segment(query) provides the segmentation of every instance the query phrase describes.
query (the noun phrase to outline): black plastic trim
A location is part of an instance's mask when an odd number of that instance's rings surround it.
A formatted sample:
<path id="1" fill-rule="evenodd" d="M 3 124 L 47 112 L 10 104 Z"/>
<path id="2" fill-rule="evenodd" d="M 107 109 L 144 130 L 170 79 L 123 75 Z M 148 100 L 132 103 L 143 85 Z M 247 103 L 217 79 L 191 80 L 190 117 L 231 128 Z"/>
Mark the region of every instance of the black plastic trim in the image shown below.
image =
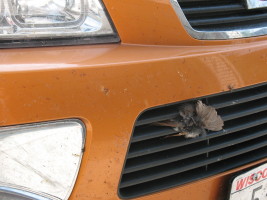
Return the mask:
<path id="1" fill-rule="evenodd" d="M 221 163 L 223 159 L 234 159 L 235 163 L 231 164 L 226 168 L 218 168 L 203 174 L 203 179 L 218 173 L 224 172 L 227 170 L 265 158 L 267 155 L 265 151 L 266 149 L 267 143 L 261 141 L 259 137 L 267 137 L 267 131 L 260 131 L 258 126 L 264 126 L 266 130 L 267 116 L 266 118 L 267 111 L 261 109 L 260 113 L 254 112 L 248 113 L 248 116 L 242 114 L 242 109 L 241 112 L 241 117 L 230 120 L 224 130 L 217 132 L 210 132 L 207 137 L 202 137 L 191 140 L 187 140 L 179 142 L 179 139 L 169 138 L 170 143 L 166 144 L 166 148 L 154 151 L 149 147 L 147 152 L 135 152 L 134 155 L 132 145 L 140 144 L 147 141 L 151 142 L 156 138 L 160 139 L 160 137 L 168 135 L 168 133 L 173 134 L 169 129 L 156 131 L 154 137 L 152 132 L 150 132 L 149 127 L 154 127 L 149 124 L 161 119 L 160 117 L 153 117 L 154 111 L 159 109 L 162 110 L 170 108 L 172 109 L 183 103 L 201 100 L 209 104 L 216 104 L 222 109 L 233 107 L 233 109 L 237 106 L 239 107 L 247 104 L 256 100 L 262 102 L 266 99 L 266 94 L 258 94 L 264 92 L 265 93 L 267 86 L 267 82 L 258 84 L 242 88 L 230 90 L 229 91 L 179 102 L 168 104 L 147 109 L 139 114 L 135 123 L 134 129 L 129 144 L 118 190 L 118 196 L 123 199 L 136 198 L 144 195 L 149 194 L 185 184 L 199 179 L 202 177 L 191 177 L 190 180 L 179 180 L 172 178 L 179 176 L 179 172 L 173 171 L 174 175 L 169 174 L 159 179 L 156 179 L 155 185 L 153 179 L 148 179 L 148 182 L 135 185 L 132 181 L 127 183 L 123 181 L 123 175 L 134 174 L 140 170 L 136 168 L 144 169 L 157 168 L 156 165 L 150 165 L 148 168 L 142 165 L 131 168 L 127 168 L 126 163 L 127 160 L 136 159 L 140 156 L 149 155 L 160 151 L 171 150 L 175 148 L 180 148 L 186 145 L 205 142 L 208 140 L 217 142 L 221 141 L 216 141 L 219 137 L 227 134 L 239 131 L 238 135 L 248 131 L 255 134 L 249 135 L 242 135 L 241 141 L 234 140 L 234 144 L 229 141 L 223 148 L 232 148 L 232 144 L 237 146 L 241 142 L 243 146 L 240 150 L 241 155 L 237 152 L 230 150 L 228 154 L 224 157 L 216 153 L 222 151 L 219 149 L 208 149 L 216 152 L 215 154 L 211 151 L 211 158 L 217 158 Z M 250 141 L 250 145 L 246 148 L 244 144 Z M 165 182 L 163 183 L 157 186 L 158 181 Z M 227 97 L 226 100 L 228 104 L 225 103 L 223 97 Z M 180 158 L 177 160 L 171 160 L 171 162 L 178 162 Z M 165 119 L 168 113 L 161 116 Z M 253 155 L 250 159 L 245 155 Z M 215 161 L 209 165 L 217 165 Z M 258 144 L 251 141 L 259 140 Z M 174 112 L 168 115 L 174 117 Z M 202 153 L 199 157 L 208 153 L 206 152 Z M 142 131 L 137 134 L 136 130 Z M 192 170 L 198 170 L 196 169 L 193 166 Z M 166 182 L 171 177 L 171 181 Z M 149 159 L 148 157 L 144 157 L 144 159 Z M 145 132 L 145 136 L 141 134 Z M 243 158 L 239 162 L 239 158 Z M 218 147 L 222 145 L 215 145 Z M 239 94 L 241 98 L 238 98 Z M 180 157 L 182 155 L 176 155 Z M 159 167 L 163 164 L 161 163 Z"/>
<path id="2" fill-rule="evenodd" d="M 42 47 L 63 46 L 84 45 L 94 44 L 119 43 L 120 41 L 119 37 L 116 35 L 112 36 L 107 36 L 91 37 L 67 38 L 47 39 L 38 39 L 18 40 L 4 40 L 0 41 L 0 49 L 20 48 L 29 47 Z"/>

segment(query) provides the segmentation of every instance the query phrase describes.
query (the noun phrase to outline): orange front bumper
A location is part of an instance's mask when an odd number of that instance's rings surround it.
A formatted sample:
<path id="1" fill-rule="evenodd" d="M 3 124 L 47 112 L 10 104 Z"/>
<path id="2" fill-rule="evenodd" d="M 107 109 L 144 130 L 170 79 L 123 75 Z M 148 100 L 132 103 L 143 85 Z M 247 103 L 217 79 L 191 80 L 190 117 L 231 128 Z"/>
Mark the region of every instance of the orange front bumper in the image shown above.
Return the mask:
<path id="1" fill-rule="evenodd" d="M 0 57 L 0 87 L 0 124 L 3 126 L 70 118 L 80 118 L 86 124 L 87 132 L 86 148 L 78 178 L 70 200 L 104 199 L 119 199 L 117 192 L 120 177 L 134 123 L 138 115 L 147 108 L 202 96 L 251 85 L 267 81 L 267 41 L 244 44 L 202 47 L 154 46 L 143 46 L 119 44 L 107 45 L 26 49 L 17 49 L 1 50 Z M 233 172 L 251 165 L 247 165 L 235 170 L 183 186 L 147 196 L 139 199 L 217 200 L 226 198 L 229 180 Z"/>

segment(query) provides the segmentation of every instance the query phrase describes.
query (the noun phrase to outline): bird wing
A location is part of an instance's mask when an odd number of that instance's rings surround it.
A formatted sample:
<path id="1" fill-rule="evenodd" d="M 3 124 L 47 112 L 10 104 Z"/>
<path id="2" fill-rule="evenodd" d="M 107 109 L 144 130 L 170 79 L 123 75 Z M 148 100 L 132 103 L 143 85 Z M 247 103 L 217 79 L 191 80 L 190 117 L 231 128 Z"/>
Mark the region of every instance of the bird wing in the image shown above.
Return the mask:
<path id="1" fill-rule="evenodd" d="M 179 127 L 177 128 L 182 128 L 183 126 L 184 125 L 180 122 L 175 120 L 167 120 L 169 121 L 157 122 L 153 123 L 153 125 L 160 126 L 165 126 L 174 128 Z"/>
<path id="2" fill-rule="evenodd" d="M 197 114 L 200 119 L 201 123 L 202 121 L 203 128 L 208 129 L 206 130 L 217 131 L 222 130 L 223 128 L 224 123 L 222 119 L 217 113 L 216 109 L 213 107 L 205 105 L 202 101 L 198 101 L 196 105 L 196 110 Z"/>

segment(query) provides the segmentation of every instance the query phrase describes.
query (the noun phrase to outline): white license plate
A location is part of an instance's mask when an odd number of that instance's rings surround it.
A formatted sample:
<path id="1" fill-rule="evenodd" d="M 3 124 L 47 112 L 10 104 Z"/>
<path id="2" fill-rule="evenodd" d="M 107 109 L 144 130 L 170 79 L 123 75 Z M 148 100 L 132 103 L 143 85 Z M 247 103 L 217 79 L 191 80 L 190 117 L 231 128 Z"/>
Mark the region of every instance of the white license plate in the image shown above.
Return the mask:
<path id="1" fill-rule="evenodd" d="M 234 179 L 232 183 L 230 196 L 230 200 L 267 200 L 267 163 L 266 163 L 243 174 L 238 176 Z"/>
<path id="2" fill-rule="evenodd" d="M 265 0 L 247 0 L 247 3 L 248 9 L 263 8 L 267 7 L 267 1 Z"/>

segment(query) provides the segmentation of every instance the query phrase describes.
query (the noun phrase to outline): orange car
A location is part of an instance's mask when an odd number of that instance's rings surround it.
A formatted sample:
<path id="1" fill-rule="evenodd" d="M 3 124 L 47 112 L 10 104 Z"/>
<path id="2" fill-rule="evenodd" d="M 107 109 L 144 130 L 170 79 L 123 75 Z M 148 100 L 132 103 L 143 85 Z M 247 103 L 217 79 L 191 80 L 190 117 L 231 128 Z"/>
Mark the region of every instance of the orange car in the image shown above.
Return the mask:
<path id="1" fill-rule="evenodd" d="M 267 1 L 259 0 L 102 0 L 0 0 L 0 126 L 0 200 L 104 200 L 127 199 L 155 200 L 265 200 L 267 193 L 267 19 Z"/>

